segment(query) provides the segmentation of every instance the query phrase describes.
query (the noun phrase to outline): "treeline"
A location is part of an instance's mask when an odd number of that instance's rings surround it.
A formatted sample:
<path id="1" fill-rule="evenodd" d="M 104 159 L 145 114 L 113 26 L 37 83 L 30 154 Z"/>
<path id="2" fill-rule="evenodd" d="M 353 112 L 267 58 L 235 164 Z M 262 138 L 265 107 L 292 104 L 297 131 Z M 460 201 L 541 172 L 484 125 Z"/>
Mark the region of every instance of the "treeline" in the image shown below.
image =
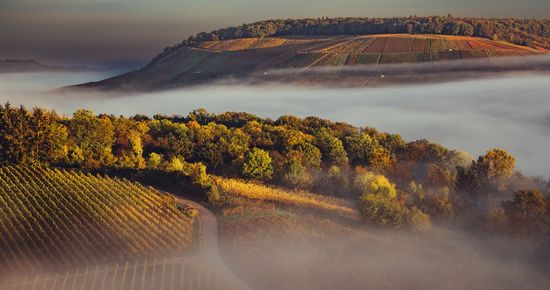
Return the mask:
<path id="1" fill-rule="evenodd" d="M 34 163 L 92 169 L 149 169 L 158 172 L 179 172 L 191 177 L 194 183 L 202 188 L 211 202 L 223 202 L 215 183 L 205 171 L 223 176 L 252 179 L 285 187 L 302 188 L 318 193 L 357 200 L 365 221 L 375 225 L 398 227 L 409 225 L 418 228 L 429 226 L 431 220 L 446 222 L 474 223 L 500 233 L 546 234 L 550 224 L 548 193 L 548 182 L 526 177 L 515 171 L 515 158 L 502 149 L 493 149 L 475 160 L 465 152 L 450 150 L 425 140 L 407 142 L 398 135 L 381 132 L 371 128 L 359 128 L 343 123 L 333 122 L 315 117 L 300 118 L 293 116 L 285 116 L 272 120 L 245 113 L 212 114 L 202 109 L 196 110 L 185 116 L 170 116 L 156 115 L 152 118 L 141 115 L 130 117 L 107 115 L 97 115 L 87 110 L 79 110 L 70 118 L 62 117 L 53 112 L 40 109 L 27 110 L 23 107 L 15 108 L 7 104 L 0 107 L 0 164 L 25 164 Z"/>
<path id="2" fill-rule="evenodd" d="M 472 18 L 458 18 L 450 16 L 442 16 L 420 17 L 415 16 L 395 18 L 322 18 L 269 20 L 220 29 L 210 32 L 202 32 L 185 40 L 179 44 L 164 51 L 169 51 L 178 47 L 192 45 L 204 41 L 236 39 L 241 38 L 260 38 L 274 36 L 313 35 L 358 35 L 381 34 L 435 34 L 485 37 L 489 39 L 507 41 L 515 44 L 550 48 L 550 20 L 542 19 L 518 19 L 514 18 L 498 19 Z"/>

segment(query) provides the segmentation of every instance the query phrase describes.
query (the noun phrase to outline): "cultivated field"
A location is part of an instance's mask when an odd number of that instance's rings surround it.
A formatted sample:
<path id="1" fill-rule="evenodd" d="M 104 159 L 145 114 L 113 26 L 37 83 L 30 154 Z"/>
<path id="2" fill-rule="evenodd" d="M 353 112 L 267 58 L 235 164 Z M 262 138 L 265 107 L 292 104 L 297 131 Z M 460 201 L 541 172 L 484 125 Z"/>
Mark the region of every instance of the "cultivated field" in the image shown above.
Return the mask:
<path id="1" fill-rule="evenodd" d="M 0 290 L 26 289 L 31 290 L 119 290 L 154 289 L 174 290 L 178 289 L 195 290 L 210 290 L 233 289 L 225 283 L 211 266 L 196 259 L 191 260 L 186 257 L 164 257 L 160 258 L 143 259 L 99 266 L 100 265 L 59 273 L 45 273 L 17 280 L 0 282 Z"/>
<path id="2" fill-rule="evenodd" d="M 29 273 L 104 263 L 121 262 L 128 259 L 176 252 L 180 253 L 189 248 L 192 239 L 193 219 L 177 208 L 173 198 L 162 194 L 155 190 L 129 181 L 91 175 L 69 170 L 52 169 L 43 167 L 7 166 L 0 168 L 0 257 L 0 273 L 3 277 L 24 272 Z"/>
<path id="3" fill-rule="evenodd" d="M 545 54 L 547 51 L 482 38 L 457 36 L 393 34 L 395 35 L 384 35 L 351 36 L 347 35 L 318 37 L 304 36 L 257 38 L 248 38 L 228 40 L 208 41 L 189 46 L 183 46 L 160 56 L 143 69 L 96 83 L 85 84 L 84 87 L 97 88 L 108 90 L 154 90 L 201 84 L 215 81 L 240 80 L 255 82 L 260 81 L 310 84 L 342 84 L 356 86 L 365 84 L 368 79 L 384 74 L 383 70 L 372 75 L 355 75 L 347 73 L 329 77 L 305 76 L 301 73 L 314 68 L 344 68 L 359 65 L 378 67 L 378 65 L 411 64 L 458 60 L 489 59 L 505 56 L 527 56 Z M 385 82 L 415 81 L 416 73 L 403 78 L 394 78 Z M 481 69 L 485 72 L 494 72 L 492 67 Z M 280 77 L 281 72 L 288 75 Z"/>

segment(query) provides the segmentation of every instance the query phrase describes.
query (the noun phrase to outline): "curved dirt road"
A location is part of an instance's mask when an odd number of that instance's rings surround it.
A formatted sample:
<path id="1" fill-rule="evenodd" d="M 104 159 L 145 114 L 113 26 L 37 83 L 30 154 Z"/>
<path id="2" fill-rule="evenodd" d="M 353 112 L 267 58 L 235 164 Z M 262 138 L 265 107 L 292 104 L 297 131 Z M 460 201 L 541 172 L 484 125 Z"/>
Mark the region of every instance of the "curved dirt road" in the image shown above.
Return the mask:
<path id="1" fill-rule="evenodd" d="M 238 277 L 237 277 L 225 263 L 220 255 L 218 235 L 218 225 L 216 216 L 208 209 L 199 203 L 186 199 L 174 195 L 177 206 L 190 206 L 198 210 L 201 223 L 200 239 L 201 239 L 199 254 L 200 259 L 206 259 L 215 269 L 220 277 L 229 285 L 231 289 L 240 290 L 252 290 L 252 288 L 246 284 Z"/>

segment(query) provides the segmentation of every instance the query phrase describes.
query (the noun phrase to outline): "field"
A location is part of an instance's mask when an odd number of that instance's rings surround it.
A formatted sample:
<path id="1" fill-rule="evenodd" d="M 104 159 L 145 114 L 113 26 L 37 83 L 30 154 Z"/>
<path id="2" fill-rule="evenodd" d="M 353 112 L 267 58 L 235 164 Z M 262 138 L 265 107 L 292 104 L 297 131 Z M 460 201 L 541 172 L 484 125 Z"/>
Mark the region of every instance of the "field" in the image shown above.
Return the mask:
<path id="1" fill-rule="evenodd" d="M 146 259 L 122 262 L 109 265 L 86 267 L 75 271 L 52 274 L 46 273 L 16 281 L 0 281 L 0 290 L 24 289 L 35 290 L 96 290 L 109 289 L 124 290 L 147 289 L 157 289 L 174 290 L 178 289 L 195 290 L 215 290 L 230 289 L 211 266 L 198 260 L 190 260 L 186 257 L 167 258 Z"/>
<path id="2" fill-rule="evenodd" d="M 37 272 L 110 262 L 118 262 L 133 258 L 176 252 L 182 252 L 191 246 L 193 220 L 176 207 L 174 199 L 155 190 L 129 181 L 91 175 L 69 170 L 52 169 L 41 167 L 7 166 L 0 168 L 0 252 L 0 269 L 2 276 L 22 272 Z"/>
<path id="3" fill-rule="evenodd" d="M 151 90 L 172 88 L 189 85 L 196 85 L 218 80 L 247 80 L 251 77 L 253 82 L 257 81 L 257 75 L 263 81 L 285 82 L 320 84 L 333 84 L 332 79 L 336 78 L 336 84 L 362 85 L 371 75 L 364 75 L 358 78 L 354 75 L 342 74 L 328 77 L 328 81 L 323 77 L 305 75 L 301 73 L 309 68 L 328 67 L 341 67 L 360 65 L 401 64 L 474 59 L 546 54 L 545 51 L 482 38 L 457 36 L 393 34 L 395 35 L 377 35 L 355 36 L 345 35 L 320 37 L 304 36 L 257 38 L 248 38 L 229 40 L 208 41 L 190 46 L 185 46 L 170 52 L 154 60 L 144 69 L 99 82 L 86 84 L 85 87 L 98 87 L 110 90 L 114 89 Z M 269 71 L 290 69 L 289 75 L 281 77 Z M 404 80 L 412 80 L 415 76 L 409 76 Z M 394 82 L 399 82 L 400 78 L 392 78 Z M 492 67 L 485 70 L 491 73 Z"/>

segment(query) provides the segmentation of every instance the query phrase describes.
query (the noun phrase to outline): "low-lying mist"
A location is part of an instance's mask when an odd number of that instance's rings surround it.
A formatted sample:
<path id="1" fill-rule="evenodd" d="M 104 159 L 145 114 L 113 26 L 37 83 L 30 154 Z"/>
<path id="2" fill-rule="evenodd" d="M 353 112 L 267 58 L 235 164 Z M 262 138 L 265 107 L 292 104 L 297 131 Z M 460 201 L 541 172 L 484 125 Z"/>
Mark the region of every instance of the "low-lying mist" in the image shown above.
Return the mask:
<path id="1" fill-rule="evenodd" d="M 60 73 L 29 74 L 0 74 L 0 101 L 31 107 L 38 106 L 54 109 L 60 113 L 69 114 L 80 108 L 87 108 L 99 113 L 130 115 L 139 113 L 148 115 L 161 114 L 184 114 L 201 107 L 213 112 L 244 111 L 266 117 L 276 118 L 282 115 L 318 116 L 359 126 L 368 126 L 399 134 L 410 140 L 425 138 L 451 148 L 467 150 L 474 155 L 478 155 L 493 147 L 500 147 L 506 149 L 516 156 L 518 167 L 524 174 L 550 177 L 550 154 L 546 153 L 550 145 L 550 98 L 548 92 L 550 76 L 533 74 L 511 75 L 491 78 L 434 84 L 377 88 L 336 89 L 294 87 L 278 85 L 255 86 L 241 85 L 225 85 L 207 86 L 154 93 L 138 94 L 112 95 L 96 92 L 76 93 L 42 93 L 62 86 L 100 79 L 98 74 Z"/>
<path id="2" fill-rule="evenodd" d="M 245 236 L 241 240 L 228 241 L 225 256 L 230 267 L 255 289 L 542 289 L 548 287 L 550 282 L 543 269 L 536 266 L 524 256 L 529 250 L 516 248 L 513 243 L 505 240 L 485 240 L 457 231 L 439 228 L 424 234 L 376 230 L 369 230 L 359 233 L 349 233 L 310 239 L 289 238 L 284 235 L 269 240 L 260 236 Z"/>

